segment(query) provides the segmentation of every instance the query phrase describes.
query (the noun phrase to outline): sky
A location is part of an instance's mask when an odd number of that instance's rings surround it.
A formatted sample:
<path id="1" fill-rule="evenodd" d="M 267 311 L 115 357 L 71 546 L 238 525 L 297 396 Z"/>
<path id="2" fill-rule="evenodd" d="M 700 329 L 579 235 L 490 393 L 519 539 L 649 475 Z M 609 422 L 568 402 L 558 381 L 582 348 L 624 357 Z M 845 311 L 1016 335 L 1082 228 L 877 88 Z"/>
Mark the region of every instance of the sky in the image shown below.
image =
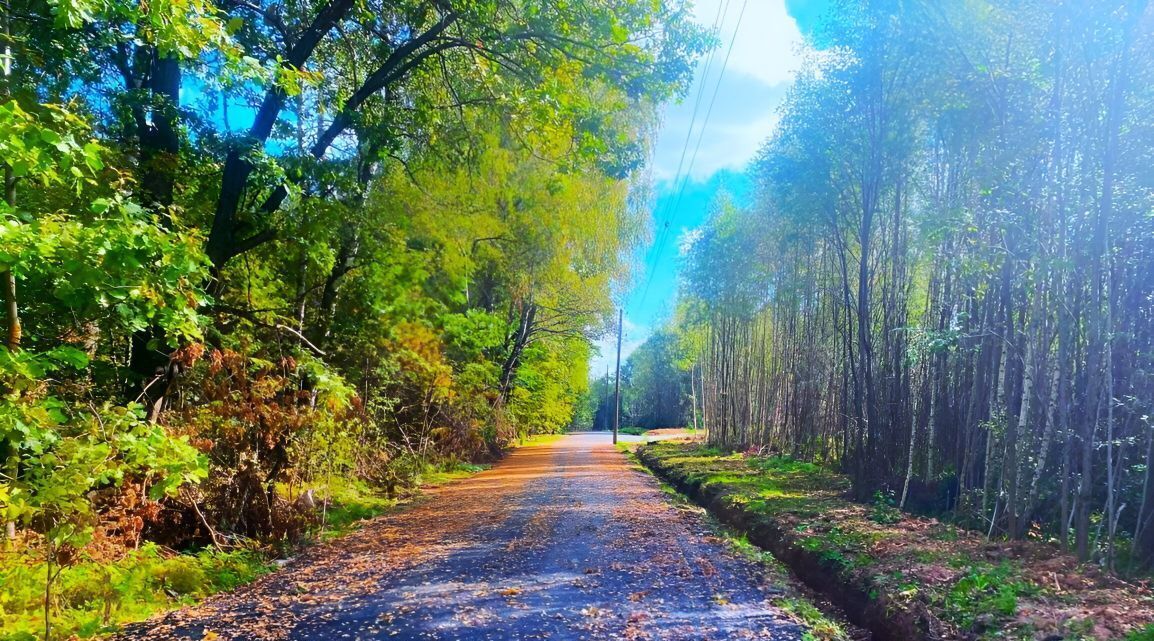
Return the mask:
<path id="1" fill-rule="evenodd" d="M 790 86 L 800 60 L 803 33 L 812 32 L 830 0 L 698 0 L 693 8 L 698 22 L 710 28 L 721 18 L 718 30 L 719 47 L 699 64 L 692 87 L 682 103 L 666 105 L 651 162 L 655 196 L 650 214 L 651 241 L 637 251 L 632 280 L 625 285 L 622 362 L 671 316 L 675 306 L 679 277 L 686 249 L 705 222 L 717 194 L 726 193 L 738 204 L 748 203 L 751 182 L 743 170 L 776 127 L 778 109 Z M 607 335 L 597 342 L 598 353 L 590 361 L 590 376 L 599 377 L 615 364 L 616 335 Z"/>

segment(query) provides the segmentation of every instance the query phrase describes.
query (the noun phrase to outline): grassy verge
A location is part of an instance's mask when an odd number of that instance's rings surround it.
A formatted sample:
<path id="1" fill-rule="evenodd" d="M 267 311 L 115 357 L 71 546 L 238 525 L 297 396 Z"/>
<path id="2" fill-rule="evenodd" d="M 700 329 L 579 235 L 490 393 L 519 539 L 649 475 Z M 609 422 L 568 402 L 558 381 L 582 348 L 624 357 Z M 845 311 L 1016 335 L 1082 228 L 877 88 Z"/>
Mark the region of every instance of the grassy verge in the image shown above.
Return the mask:
<path id="1" fill-rule="evenodd" d="M 419 494 L 421 488 L 433 487 L 471 476 L 491 467 L 490 465 L 459 462 L 438 464 L 430 464 L 413 476 L 413 485 L 392 496 L 387 496 L 364 482 L 340 480 L 331 482 L 327 485 L 317 488 L 319 495 L 328 497 L 328 504 L 322 505 L 320 517 L 321 522 L 313 536 L 320 541 L 340 537 L 360 527 L 364 521 L 386 513 Z"/>
<path id="2" fill-rule="evenodd" d="M 518 447 L 526 447 L 546 445 L 556 442 L 566 435 L 562 433 L 553 433 L 549 434 L 537 434 L 523 437 L 518 440 Z"/>
<path id="3" fill-rule="evenodd" d="M 665 479 L 709 509 L 718 519 L 746 533 L 751 541 L 771 552 L 810 586 L 844 609 L 854 623 L 872 630 L 877 640 L 960 639 L 1118 639 L 1150 641 L 1154 638 L 1154 596 L 1148 587 L 1126 583 L 1092 567 L 1078 566 L 1074 560 L 1043 544 L 987 542 L 980 536 L 931 519 L 906 516 L 882 500 L 871 506 L 846 501 L 847 479 L 815 465 L 786 458 L 731 455 L 694 444 L 664 442 L 638 448 L 638 458 Z"/>
<path id="4" fill-rule="evenodd" d="M 241 586 L 274 568 L 265 555 L 253 550 L 220 551 L 208 550 L 186 554 L 176 554 L 151 544 L 146 544 L 113 562 L 83 559 L 61 572 L 53 590 L 52 638 L 92 637 L 115 631 L 123 623 L 142 620 L 160 611 L 190 604 L 208 595 Z M 25 641 L 44 638 L 44 583 L 47 567 L 44 560 L 13 552 L 5 554 L 0 573 L 0 640 Z"/>
<path id="5" fill-rule="evenodd" d="M 84 552 L 62 570 L 55 582 L 51 599 L 52 639 L 97 638 L 116 632 L 122 625 L 143 620 L 160 612 L 189 605 L 212 594 L 237 588 L 275 569 L 276 551 L 256 545 L 221 552 L 212 548 L 181 553 L 145 542 L 139 550 L 132 550 L 115 559 L 92 558 Z M 317 512 L 318 524 L 303 544 L 338 538 L 360 527 L 366 520 L 385 514 L 418 493 L 420 487 L 434 486 L 476 474 L 489 466 L 459 463 L 426 466 L 414 479 L 418 485 L 398 496 L 386 496 L 364 483 L 339 479 L 315 489 L 319 497 L 327 497 Z M 44 584 L 48 568 L 43 556 L 28 548 L 0 551 L 0 641 L 31 641 L 44 638 Z"/>
<path id="6" fill-rule="evenodd" d="M 679 509 L 700 511 L 713 534 L 737 554 L 761 566 L 766 578 L 772 585 L 780 587 L 781 593 L 773 597 L 773 603 L 806 628 L 801 641 L 850 641 L 853 637 L 842 613 L 824 603 L 819 607 L 811 597 L 812 593 L 791 574 L 788 568 L 769 552 L 750 542 L 747 536 L 720 521 L 703 508 L 691 502 L 691 499 L 658 476 L 657 481 L 670 502 Z M 637 456 L 638 443 L 618 443 L 618 450 L 623 452 L 637 470 L 652 475 L 652 471 Z"/>

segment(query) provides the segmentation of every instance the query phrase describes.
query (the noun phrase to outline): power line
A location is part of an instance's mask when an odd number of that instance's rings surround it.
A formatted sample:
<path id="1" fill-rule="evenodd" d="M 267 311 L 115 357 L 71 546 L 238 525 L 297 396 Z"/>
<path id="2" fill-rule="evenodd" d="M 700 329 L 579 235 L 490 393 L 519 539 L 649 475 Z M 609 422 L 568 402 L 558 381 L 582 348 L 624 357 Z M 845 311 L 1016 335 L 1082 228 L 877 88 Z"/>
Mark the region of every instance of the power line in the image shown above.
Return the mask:
<path id="1" fill-rule="evenodd" d="M 677 168 L 674 175 L 673 184 L 675 188 L 682 177 L 682 171 L 697 120 L 700 105 L 704 95 L 710 71 L 718 49 L 711 49 L 707 57 L 702 70 L 701 80 L 698 86 L 690 121 Z M 665 206 L 654 216 L 660 225 L 661 220 L 665 220 L 664 225 L 659 227 L 654 245 L 658 248 L 656 256 L 659 257 L 667 237 L 672 213 L 671 200 L 666 200 Z M 719 32 L 728 14 L 730 0 L 725 0 L 718 5 L 718 10 L 713 25 L 713 29 Z M 646 280 L 646 289 L 641 302 L 645 300 L 653 274 L 651 271 Z"/>
<path id="2" fill-rule="evenodd" d="M 702 98 L 705 92 L 706 81 L 716 53 L 716 49 L 711 49 L 706 59 L 702 74 L 702 80 L 698 87 L 690 122 L 674 178 L 675 186 L 680 177 L 692 136 Z M 717 6 L 719 7 L 714 22 L 714 29 L 720 29 L 728 12 L 729 0 L 725 0 Z M 664 211 L 668 215 L 669 211 L 667 206 Z"/>
<path id="3" fill-rule="evenodd" d="M 737 24 L 720 73 L 715 86 L 705 118 L 703 126 L 699 133 L 696 145 L 676 200 L 674 211 L 679 208 L 694 163 L 704 137 L 705 127 L 709 121 L 719 90 L 736 38 L 748 0 L 744 0 Z"/>
<path id="4" fill-rule="evenodd" d="M 705 133 L 729 61 L 740 29 L 745 11 L 749 0 L 744 0 L 721 68 L 710 101 L 694 150 L 684 176 L 681 177 L 681 184 L 675 199 L 667 202 L 673 202 L 671 210 L 667 208 L 668 214 L 665 224 L 659 235 L 654 264 L 659 260 L 669 233 L 669 224 L 672 213 L 678 210 Z M 641 301 L 644 303 L 653 280 L 654 270 L 649 273 Z M 687 141 L 692 134 L 692 121 Z M 702 89 L 706 80 L 703 74 Z M 682 159 L 686 151 L 683 147 Z M 675 185 L 678 177 L 675 173 Z M 680 162 L 678 172 L 680 175 Z"/>

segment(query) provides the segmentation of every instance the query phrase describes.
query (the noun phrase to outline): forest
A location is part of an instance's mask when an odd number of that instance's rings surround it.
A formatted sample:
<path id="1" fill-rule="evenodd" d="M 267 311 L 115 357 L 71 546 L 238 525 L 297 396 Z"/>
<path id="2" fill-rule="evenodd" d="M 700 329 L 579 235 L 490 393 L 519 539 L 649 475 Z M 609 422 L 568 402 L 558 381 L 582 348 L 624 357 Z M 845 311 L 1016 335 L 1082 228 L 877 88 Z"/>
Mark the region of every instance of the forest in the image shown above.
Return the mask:
<path id="1" fill-rule="evenodd" d="M 1050 540 L 1083 559 L 1131 573 L 1154 567 L 1154 139 L 1154 11 L 1147 2 L 906 2 L 840 3 L 809 41 L 806 59 L 780 114 L 781 122 L 748 171 L 754 187 L 747 202 L 720 194 L 685 259 L 677 306 L 666 325 L 630 356 L 622 371 L 624 422 L 651 427 L 702 424 L 710 444 L 727 449 L 780 453 L 847 472 L 859 501 L 879 496 L 911 511 L 947 516 L 992 538 Z"/>
<path id="2" fill-rule="evenodd" d="M 491 460 L 519 437 L 565 429 L 587 385 L 590 347 L 613 311 L 609 286 L 628 275 L 627 253 L 644 237 L 645 160 L 658 104 L 684 92 L 697 58 L 713 41 L 682 3 L 645 1 L 333 0 L 274 2 L 239 0 L 9 0 L 3 5 L 0 154 L 4 185 L 0 230 L 4 344 L 0 349 L 0 515 L 5 525 L 0 616 L 6 638 L 87 636 L 148 611 L 127 612 L 148 591 L 161 601 L 204 593 L 204 583 L 236 584 L 236 554 L 275 554 L 314 532 L 343 505 L 396 496 L 430 474 Z M 173 551 L 205 552 L 191 561 L 170 558 Z"/>
<path id="3" fill-rule="evenodd" d="M 92 638 L 232 590 L 311 552 L 340 567 L 324 579 L 351 590 L 425 575 L 379 561 L 486 545 L 489 566 L 532 564 L 541 577 L 557 575 L 551 559 L 589 556 L 576 581 L 620 581 L 617 605 L 573 603 L 573 639 L 595 626 L 676 625 L 626 608 L 695 612 L 713 625 L 730 625 L 728 592 L 746 573 L 683 515 L 600 434 L 567 435 L 566 446 L 505 456 L 528 438 L 615 425 L 637 428 L 690 427 L 706 441 L 648 449 L 655 466 L 689 457 L 696 481 L 761 475 L 746 503 L 791 486 L 832 501 L 800 507 L 861 511 L 862 537 L 916 533 L 923 515 L 975 557 L 934 607 L 968 601 L 948 622 L 963 631 L 1018 615 L 998 597 L 1050 599 L 1050 593 L 978 558 L 987 543 L 1051 545 L 1084 563 L 1061 577 L 1108 576 L 1114 596 L 1154 569 L 1154 53 L 1154 9 L 1147 0 L 834 0 L 806 40 L 772 133 L 745 171 L 752 189 L 714 197 L 703 226 L 683 238 L 677 298 L 664 323 L 622 363 L 620 376 L 589 371 L 599 343 L 622 337 L 621 307 L 644 277 L 638 255 L 673 232 L 658 208 L 653 163 L 666 106 L 689 97 L 703 62 L 733 52 L 687 0 L 5 0 L 0 7 L 0 523 L 0 640 Z M 458 505 L 430 501 L 395 519 L 412 525 L 400 548 L 382 520 L 432 481 L 488 473 L 478 485 L 457 485 Z M 1124 627 L 1086 639 L 1149 633 L 1150 587 L 1134 591 Z M 488 596 L 513 613 L 539 584 L 493 585 Z M 300 585 L 278 592 L 273 580 L 257 593 L 294 602 L 293 616 L 316 615 Z M 685 598 L 646 596 L 650 578 Z M 809 640 L 776 609 L 775 628 Z M 324 562 L 282 579 L 328 573 Z M 357 544 L 324 546 L 356 529 Z M 1053 575 L 1055 594 L 1078 598 Z M 771 601 L 733 593 L 760 609 Z"/>

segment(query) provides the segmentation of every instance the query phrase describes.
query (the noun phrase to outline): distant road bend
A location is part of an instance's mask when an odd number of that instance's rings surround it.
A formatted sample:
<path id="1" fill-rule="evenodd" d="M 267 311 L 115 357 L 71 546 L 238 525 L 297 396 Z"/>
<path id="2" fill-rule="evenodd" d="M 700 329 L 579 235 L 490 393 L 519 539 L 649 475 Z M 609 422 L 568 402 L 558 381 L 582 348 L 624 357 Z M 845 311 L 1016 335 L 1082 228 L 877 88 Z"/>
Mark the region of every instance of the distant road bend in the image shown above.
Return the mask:
<path id="1" fill-rule="evenodd" d="M 737 556 L 713 537 L 699 515 L 672 507 L 653 478 L 631 468 L 605 433 L 570 434 L 554 444 L 518 449 L 497 466 L 470 479 L 429 491 L 428 498 L 411 507 L 372 521 L 356 533 L 328 545 L 318 546 L 279 571 L 250 586 L 130 629 L 126 639 L 267 640 L 304 639 L 452 639 L 456 640 L 599 639 L 649 640 L 800 639 L 803 631 L 767 601 L 777 590 L 764 579 L 757 564 Z"/>

